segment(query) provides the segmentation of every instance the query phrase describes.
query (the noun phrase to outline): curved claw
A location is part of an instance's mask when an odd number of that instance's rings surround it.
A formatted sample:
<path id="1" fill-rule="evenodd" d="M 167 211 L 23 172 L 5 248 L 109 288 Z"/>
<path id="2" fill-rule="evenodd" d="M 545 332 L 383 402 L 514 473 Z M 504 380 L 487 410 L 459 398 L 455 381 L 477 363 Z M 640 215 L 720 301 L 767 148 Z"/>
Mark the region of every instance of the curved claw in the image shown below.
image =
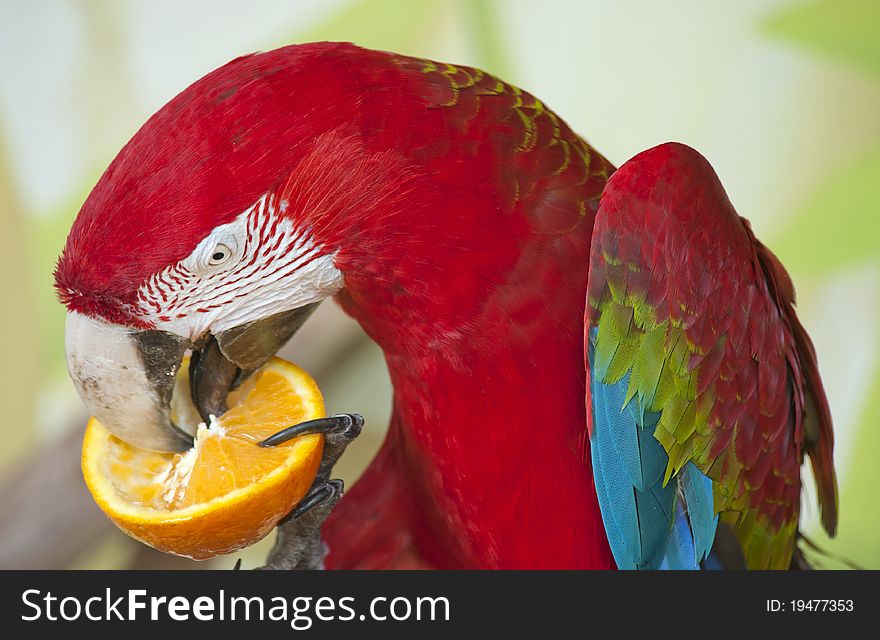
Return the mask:
<path id="1" fill-rule="evenodd" d="M 266 568 L 281 569 L 318 569 L 322 567 L 326 549 L 321 540 L 321 528 L 342 494 L 344 486 L 342 480 L 329 478 L 336 463 L 347 447 L 361 432 L 364 422 L 362 415 L 352 413 L 336 415 L 306 422 L 286 428 L 268 437 L 259 444 L 265 447 L 276 446 L 302 435 L 316 433 L 324 434 L 324 448 L 321 462 L 310 492 L 291 512 L 279 522 L 277 539 L 274 547 L 267 560 Z"/>
<path id="2" fill-rule="evenodd" d="M 334 479 L 328 481 L 313 489 L 309 493 L 290 514 L 283 519 L 279 524 L 283 524 L 287 522 L 299 519 L 315 507 L 328 500 L 337 499 L 341 496 L 344 489 L 344 482 L 340 479 Z"/>
<path id="3" fill-rule="evenodd" d="M 320 433 L 326 435 L 343 435 L 352 440 L 358 436 L 364 424 L 364 418 L 359 414 L 353 413 L 351 414 L 340 414 L 328 417 L 307 421 L 284 429 L 269 436 L 258 444 L 262 447 L 268 447 L 280 445 L 302 435 Z"/>

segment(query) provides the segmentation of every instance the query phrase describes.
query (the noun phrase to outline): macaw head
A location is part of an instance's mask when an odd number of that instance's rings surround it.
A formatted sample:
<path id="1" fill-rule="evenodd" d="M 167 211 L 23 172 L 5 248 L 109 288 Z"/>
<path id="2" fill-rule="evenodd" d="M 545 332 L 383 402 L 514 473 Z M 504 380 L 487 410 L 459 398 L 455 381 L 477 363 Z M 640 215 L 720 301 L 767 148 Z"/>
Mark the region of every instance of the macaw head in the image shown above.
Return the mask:
<path id="1" fill-rule="evenodd" d="M 382 140 L 388 129 L 379 126 L 386 110 L 409 108 L 395 81 L 397 69 L 382 57 L 370 74 L 352 72 L 345 63 L 372 54 L 348 45 L 321 44 L 296 47 L 239 58 L 193 84 L 154 115 L 116 157 L 88 197 L 74 223 L 55 271 L 56 290 L 67 308 L 66 347 L 70 374 L 86 407 L 112 432 L 133 444 L 158 450 L 183 450 L 192 440 L 173 423 L 169 404 L 183 354 L 192 352 L 190 375 L 193 401 L 204 419 L 221 411 L 227 391 L 266 361 L 290 338 L 319 302 L 345 289 L 349 305 L 368 304 L 385 308 L 384 320 L 394 325 L 394 287 L 411 264 L 417 263 L 438 223 L 432 217 L 416 215 L 427 207 L 424 178 Z"/>

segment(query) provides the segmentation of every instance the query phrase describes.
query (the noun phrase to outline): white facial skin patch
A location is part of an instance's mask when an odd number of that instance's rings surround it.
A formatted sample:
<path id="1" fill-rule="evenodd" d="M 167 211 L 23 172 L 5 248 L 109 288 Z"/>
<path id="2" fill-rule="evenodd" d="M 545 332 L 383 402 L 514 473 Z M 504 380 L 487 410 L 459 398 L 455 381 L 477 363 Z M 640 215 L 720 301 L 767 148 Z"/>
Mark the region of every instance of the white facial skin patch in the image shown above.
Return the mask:
<path id="1" fill-rule="evenodd" d="M 265 195 L 231 222 L 217 227 L 184 259 L 150 278 L 138 291 L 135 313 L 158 328 L 195 340 L 208 330 L 215 333 L 330 297 L 344 287 L 343 274 L 335 266 L 332 256 L 321 253 L 322 247 L 315 244 L 308 230 L 298 229 L 282 214 L 287 204 L 270 195 Z"/>

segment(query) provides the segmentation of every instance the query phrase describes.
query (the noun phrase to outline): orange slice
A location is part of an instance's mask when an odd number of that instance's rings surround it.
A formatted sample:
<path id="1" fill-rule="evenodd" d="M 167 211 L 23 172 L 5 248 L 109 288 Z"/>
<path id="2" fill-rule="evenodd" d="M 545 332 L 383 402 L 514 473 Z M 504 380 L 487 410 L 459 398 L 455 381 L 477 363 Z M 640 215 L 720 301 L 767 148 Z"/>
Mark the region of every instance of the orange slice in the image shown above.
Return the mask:
<path id="1" fill-rule="evenodd" d="M 99 507 L 122 531 L 159 550 L 196 559 L 204 559 L 243 548 L 265 537 L 287 513 L 306 495 L 316 475 L 323 449 L 323 435 L 306 435 L 269 449 L 256 444 L 266 437 L 290 425 L 325 416 L 324 402 L 318 387 L 303 369 L 275 357 L 227 397 L 228 411 L 210 426 L 198 425 L 193 449 L 182 453 L 162 453 L 136 448 L 113 436 L 93 417 L 88 424 L 83 442 L 82 469 L 87 486 Z M 185 362 L 177 384 L 188 386 Z M 177 407 L 178 416 L 193 412 L 192 407 Z"/>

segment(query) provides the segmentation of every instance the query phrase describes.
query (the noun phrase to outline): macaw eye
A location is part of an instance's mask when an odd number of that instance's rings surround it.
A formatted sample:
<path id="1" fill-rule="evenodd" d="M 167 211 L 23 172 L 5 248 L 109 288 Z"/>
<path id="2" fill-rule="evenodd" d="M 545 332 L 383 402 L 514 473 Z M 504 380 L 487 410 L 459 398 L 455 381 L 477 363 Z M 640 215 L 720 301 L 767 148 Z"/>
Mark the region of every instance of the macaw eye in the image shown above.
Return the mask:
<path id="1" fill-rule="evenodd" d="M 221 264 L 227 260 L 231 256 L 232 252 L 230 248 L 224 244 L 217 244 L 212 253 L 208 261 L 208 265 L 215 266 Z"/>

